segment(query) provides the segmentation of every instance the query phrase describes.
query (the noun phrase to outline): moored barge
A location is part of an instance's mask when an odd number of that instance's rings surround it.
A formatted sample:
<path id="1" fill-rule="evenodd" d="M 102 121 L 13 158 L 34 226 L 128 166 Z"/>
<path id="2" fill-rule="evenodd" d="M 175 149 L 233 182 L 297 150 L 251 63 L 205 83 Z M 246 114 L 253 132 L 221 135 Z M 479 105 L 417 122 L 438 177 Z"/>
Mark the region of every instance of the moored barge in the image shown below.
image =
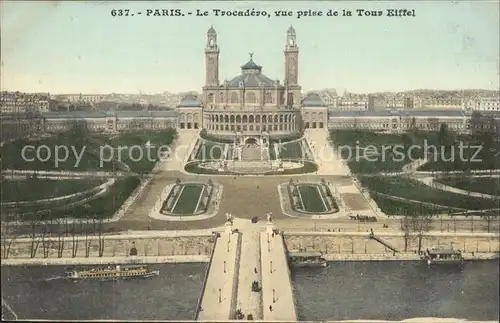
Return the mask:
<path id="1" fill-rule="evenodd" d="M 290 266 L 295 267 L 327 267 L 327 261 L 320 252 L 290 252 L 288 256 L 289 256 L 289 260 Z"/>
<path id="2" fill-rule="evenodd" d="M 422 258 L 429 266 L 434 265 L 463 265 L 464 260 L 462 254 L 460 250 L 450 249 L 445 249 L 433 248 L 432 250 L 427 249 Z"/>

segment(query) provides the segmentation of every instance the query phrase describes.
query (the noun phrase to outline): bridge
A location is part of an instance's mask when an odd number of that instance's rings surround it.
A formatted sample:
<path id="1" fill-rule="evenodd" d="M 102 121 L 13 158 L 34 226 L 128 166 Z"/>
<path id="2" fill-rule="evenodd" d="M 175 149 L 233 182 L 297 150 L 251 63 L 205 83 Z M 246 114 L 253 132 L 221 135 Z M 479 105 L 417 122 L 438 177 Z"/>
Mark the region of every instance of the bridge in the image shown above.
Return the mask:
<path id="1" fill-rule="evenodd" d="M 225 230 L 217 239 L 208 272 L 199 303 L 195 319 L 203 321 L 246 320 L 254 320 L 297 321 L 297 315 L 294 303 L 293 294 L 285 246 L 282 235 L 277 234 L 273 222 L 267 221 L 264 232 L 260 224 L 252 224 L 250 220 L 230 219 L 225 226 Z M 258 288 L 253 288 L 256 281 Z"/>

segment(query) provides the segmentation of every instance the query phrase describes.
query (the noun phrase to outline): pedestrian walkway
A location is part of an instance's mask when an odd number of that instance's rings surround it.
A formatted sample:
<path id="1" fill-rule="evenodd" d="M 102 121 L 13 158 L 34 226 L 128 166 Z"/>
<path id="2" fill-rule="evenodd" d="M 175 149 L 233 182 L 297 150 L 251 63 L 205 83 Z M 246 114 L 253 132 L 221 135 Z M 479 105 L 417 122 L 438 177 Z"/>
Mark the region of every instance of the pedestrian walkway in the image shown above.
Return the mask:
<path id="1" fill-rule="evenodd" d="M 263 314 L 263 319 L 267 321 L 279 320 L 282 321 L 297 321 L 296 309 L 294 303 L 293 292 L 287 258 L 285 247 L 283 241 L 282 236 L 278 234 L 274 235 L 268 232 L 263 232 L 260 237 L 261 241 L 262 282 Z"/>
<path id="2" fill-rule="evenodd" d="M 262 320 L 262 291 L 252 291 L 252 282 L 257 281 L 261 287 L 261 281 L 260 246 L 260 226 L 255 224 L 252 225 L 249 220 L 245 220 L 251 224 L 244 227 L 237 226 L 241 233 L 242 231 L 241 252 L 238 277 L 237 307 L 245 316 L 245 320 L 250 313 L 254 320 Z"/>
<path id="3" fill-rule="evenodd" d="M 433 177 L 425 177 L 423 178 L 416 178 L 416 179 L 424 184 L 429 186 L 433 188 L 436 188 L 441 190 L 450 192 L 458 194 L 487 199 L 496 199 L 499 197 L 498 196 L 482 193 L 470 191 L 458 188 L 451 186 L 438 182 L 435 181 Z"/>
<path id="4" fill-rule="evenodd" d="M 183 171 L 185 163 L 187 160 L 189 155 L 194 147 L 199 136 L 199 130 L 178 130 L 178 136 L 175 141 L 173 145 L 173 149 L 169 156 L 162 164 L 163 166 L 159 168 L 165 171 Z"/>
<path id="5" fill-rule="evenodd" d="M 328 131 L 321 129 L 306 129 L 305 133 L 305 137 L 314 155 L 316 163 L 318 164 L 318 168 L 317 175 L 348 175 L 350 171 L 347 165 L 342 162 L 336 152 L 330 144 L 328 140 Z"/>
<path id="6" fill-rule="evenodd" d="M 217 240 L 208 275 L 204 290 L 200 308 L 197 316 L 197 320 L 203 320 L 216 321 L 232 319 L 236 297 L 236 285 L 238 272 L 239 240 L 239 233 L 228 233 L 227 231 L 222 233 Z"/>

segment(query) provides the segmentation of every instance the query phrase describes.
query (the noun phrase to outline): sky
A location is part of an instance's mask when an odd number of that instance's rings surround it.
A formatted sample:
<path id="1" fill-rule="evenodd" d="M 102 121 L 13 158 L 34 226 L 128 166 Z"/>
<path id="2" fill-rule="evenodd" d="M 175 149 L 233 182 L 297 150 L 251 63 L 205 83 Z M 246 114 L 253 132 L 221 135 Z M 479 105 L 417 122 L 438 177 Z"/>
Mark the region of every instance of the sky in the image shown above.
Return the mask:
<path id="1" fill-rule="evenodd" d="M 249 53 L 254 53 L 253 60 L 264 68 L 262 72 L 273 79 L 284 80 L 284 52 L 287 28 L 295 27 L 299 49 L 299 81 L 304 91 L 328 88 L 358 93 L 423 89 L 463 89 L 467 88 L 498 89 L 500 71 L 499 54 L 499 1 L 469 1 L 389 1 L 383 2 L 355 1 L 293 1 L 265 2 L 253 1 L 225 2 L 191 1 L 187 2 L 65 1 L 1 1 L 1 89 L 29 92 L 103 94 L 110 93 L 148 93 L 200 91 L 205 81 L 205 66 L 204 51 L 208 29 L 213 25 L 217 32 L 220 50 L 219 73 L 220 82 L 238 75 L 241 66 L 249 60 Z M 216 17 L 212 9 L 266 11 L 272 17 Z M 146 16 L 146 9 L 181 9 L 186 16 Z M 415 17 L 386 17 L 386 9 L 415 9 Z M 296 11 L 310 10 L 323 12 L 323 16 L 297 18 Z M 383 16 L 357 16 L 356 9 L 383 11 Z M 351 10 L 354 16 L 325 16 L 329 9 L 334 11 Z M 133 16 L 111 16 L 111 9 L 128 9 Z M 275 10 L 293 10 L 293 17 L 276 17 Z M 196 9 L 209 11 L 209 16 L 196 17 Z"/>

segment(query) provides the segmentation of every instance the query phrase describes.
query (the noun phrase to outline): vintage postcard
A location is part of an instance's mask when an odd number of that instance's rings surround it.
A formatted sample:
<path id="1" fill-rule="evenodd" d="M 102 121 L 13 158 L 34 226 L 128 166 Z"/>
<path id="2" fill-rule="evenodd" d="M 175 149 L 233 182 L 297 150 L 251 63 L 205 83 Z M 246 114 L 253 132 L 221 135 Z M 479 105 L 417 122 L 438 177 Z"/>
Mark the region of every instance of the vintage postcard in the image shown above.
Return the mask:
<path id="1" fill-rule="evenodd" d="M 480 321 L 499 322 L 500 194 L 500 25 L 500 4 L 497 0 L 447 1 L 1 1 L 1 82 L 0 105 L 2 320 L 223 321 L 379 321 L 443 322 Z"/>

